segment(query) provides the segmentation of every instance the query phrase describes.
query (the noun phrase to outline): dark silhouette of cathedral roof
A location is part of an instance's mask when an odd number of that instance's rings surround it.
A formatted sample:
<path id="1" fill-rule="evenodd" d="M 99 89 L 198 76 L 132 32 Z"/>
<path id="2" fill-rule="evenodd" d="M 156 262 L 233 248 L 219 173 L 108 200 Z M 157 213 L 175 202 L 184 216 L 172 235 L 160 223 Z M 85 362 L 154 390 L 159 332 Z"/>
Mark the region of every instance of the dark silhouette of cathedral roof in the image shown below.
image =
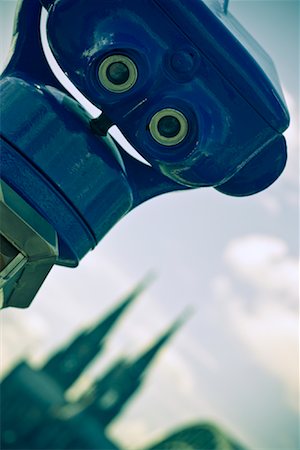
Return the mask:
<path id="1" fill-rule="evenodd" d="M 112 365 L 105 375 L 94 382 L 90 389 L 81 397 L 80 403 L 86 406 L 87 411 L 96 415 L 105 427 L 120 414 L 127 404 L 137 391 L 143 382 L 144 376 L 150 365 L 158 354 L 187 319 L 187 314 L 183 314 L 143 353 L 133 360 L 122 358 Z"/>
<path id="2" fill-rule="evenodd" d="M 145 289 L 153 277 L 149 275 L 133 289 L 123 301 L 103 319 L 95 325 L 87 329 L 76 337 L 69 345 L 53 355 L 46 363 L 41 369 L 54 379 L 66 391 L 80 376 L 83 372 L 99 354 L 102 350 L 107 336 L 127 309 L 133 302 Z"/>
<path id="3" fill-rule="evenodd" d="M 226 435 L 215 425 L 208 423 L 199 423 L 177 430 L 172 434 L 165 438 L 161 441 L 150 447 L 146 450 L 245 450 L 245 448 L 234 442 L 231 438 Z"/>
<path id="4" fill-rule="evenodd" d="M 111 312 L 101 321 L 77 336 L 72 342 L 49 359 L 42 369 L 35 369 L 24 361 L 17 365 L 2 382 L 2 392 L 1 405 L 3 413 L 0 418 L 1 422 L 1 448 L 5 450 L 30 449 L 48 449 L 85 450 L 89 449 L 106 450 L 121 450 L 121 444 L 112 441 L 106 428 L 123 410 L 141 387 L 149 368 L 157 356 L 187 319 L 191 311 L 183 314 L 142 353 L 134 358 L 121 358 L 113 364 L 105 374 L 96 380 L 77 402 L 70 402 L 66 399 L 65 392 L 77 379 L 100 352 L 107 336 L 121 316 L 134 300 L 145 288 L 149 281 L 149 277 L 141 283 Z M 244 450 L 213 425 L 198 424 L 177 431 L 159 443 L 147 449 L 151 450 Z"/>

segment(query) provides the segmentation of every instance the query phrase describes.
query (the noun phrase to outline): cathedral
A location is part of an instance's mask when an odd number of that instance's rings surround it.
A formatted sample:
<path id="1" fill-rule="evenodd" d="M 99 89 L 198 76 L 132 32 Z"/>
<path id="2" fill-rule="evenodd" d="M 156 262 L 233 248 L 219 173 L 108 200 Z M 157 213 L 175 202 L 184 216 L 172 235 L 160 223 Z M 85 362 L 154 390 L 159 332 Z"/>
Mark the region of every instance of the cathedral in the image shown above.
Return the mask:
<path id="1" fill-rule="evenodd" d="M 121 441 L 117 443 L 110 437 L 107 428 L 125 409 L 134 396 L 143 386 L 145 377 L 152 362 L 161 349 L 166 346 L 185 320 L 184 315 L 177 320 L 140 355 L 133 359 L 120 358 L 86 390 L 76 402 L 67 401 L 65 393 L 94 361 L 101 356 L 105 346 L 105 341 L 118 321 L 146 287 L 146 280 L 141 283 L 105 317 L 93 326 L 88 328 L 75 337 L 73 341 L 50 357 L 42 368 L 34 368 L 27 361 L 22 361 L 1 381 L 1 449 L 29 450 L 38 449 L 66 449 L 125 450 Z M 245 450 L 212 424 L 197 423 L 174 431 L 160 442 L 149 444 L 146 450 Z"/>

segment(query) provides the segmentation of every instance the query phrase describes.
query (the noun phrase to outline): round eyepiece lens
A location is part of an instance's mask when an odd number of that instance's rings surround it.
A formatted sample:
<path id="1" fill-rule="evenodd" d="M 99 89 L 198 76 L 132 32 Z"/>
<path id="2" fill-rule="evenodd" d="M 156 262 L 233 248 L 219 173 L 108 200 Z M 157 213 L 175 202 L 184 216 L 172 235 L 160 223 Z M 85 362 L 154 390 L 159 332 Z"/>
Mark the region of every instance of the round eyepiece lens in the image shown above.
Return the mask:
<path id="1" fill-rule="evenodd" d="M 164 117 L 163 117 L 158 121 L 157 128 L 160 135 L 167 138 L 171 138 L 177 136 L 180 131 L 181 127 L 179 120 L 176 117 L 168 115 Z"/>
<path id="2" fill-rule="evenodd" d="M 127 82 L 129 78 L 130 74 L 129 70 L 127 66 L 127 65 L 122 62 L 113 62 L 108 66 L 107 71 L 107 77 L 110 82 L 116 85 L 121 85 Z"/>
<path id="3" fill-rule="evenodd" d="M 100 82 L 104 88 L 111 92 L 120 94 L 128 91 L 134 86 L 137 81 L 138 77 L 138 73 L 137 68 L 133 60 L 125 55 L 118 54 L 114 54 L 106 57 L 101 63 L 98 69 L 98 76 Z"/>
<path id="4" fill-rule="evenodd" d="M 178 144 L 183 141 L 186 137 L 189 131 L 189 127 L 187 119 L 183 113 L 175 109 L 171 108 L 165 108 L 156 112 L 152 117 L 149 123 L 149 130 L 152 138 L 156 140 L 159 144 L 167 146 L 173 146 Z"/>

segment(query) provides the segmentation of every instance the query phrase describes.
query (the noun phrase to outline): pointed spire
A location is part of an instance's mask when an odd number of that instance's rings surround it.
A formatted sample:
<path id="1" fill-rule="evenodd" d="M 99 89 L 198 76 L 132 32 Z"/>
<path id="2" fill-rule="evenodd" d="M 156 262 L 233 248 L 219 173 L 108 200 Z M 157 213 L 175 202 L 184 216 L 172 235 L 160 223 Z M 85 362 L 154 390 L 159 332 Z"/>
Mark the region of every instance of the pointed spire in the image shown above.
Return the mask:
<path id="1" fill-rule="evenodd" d="M 86 331 L 86 336 L 91 340 L 97 339 L 100 344 L 103 337 L 116 325 L 117 321 L 122 315 L 125 310 L 131 305 L 148 286 L 151 283 L 155 276 L 151 271 L 149 274 L 145 276 L 125 298 L 117 307 L 106 315 L 103 320 L 97 324 Z"/>
<path id="2" fill-rule="evenodd" d="M 51 358 L 47 361 L 42 370 L 55 379 L 62 388 L 66 390 L 76 381 L 86 368 L 96 357 L 102 349 L 105 340 L 108 334 L 116 324 L 124 312 L 145 289 L 153 278 L 153 274 L 149 274 L 131 291 L 119 305 L 102 320 L 95 325 L 89 328 L 79 335 L 65 348 L 58 352 Z"/>
<path id="3" fill-rule="evenodd" d="M 173 336 L 182 326 L 190 317 L 193 312 L 192 308 L 187 308 L 160 337 L 140 356 L 132 362 L 132 368 L 135 372 L 137 376 L 141 376 L 149 365 L 159 352 Z"/>
<path id="4" fill-rule="evenodd" d="M 102 426 L 105 427 L 115 419 L 126 406 L 140 387 L 143 381 L 143 376 L 146 370 L 156 355 L 186 321 L 191 316 L 191 310 L 187 309 L 152 345 L 148 350 L 139 357 L 132 361 L 128 361 L 123 358 L 119 360 L 109 369 L 107 373 L 95 382 L 89 391 L 80 400 L 87 410 L 93 411 L 97 416 L 100 421 Z"/>

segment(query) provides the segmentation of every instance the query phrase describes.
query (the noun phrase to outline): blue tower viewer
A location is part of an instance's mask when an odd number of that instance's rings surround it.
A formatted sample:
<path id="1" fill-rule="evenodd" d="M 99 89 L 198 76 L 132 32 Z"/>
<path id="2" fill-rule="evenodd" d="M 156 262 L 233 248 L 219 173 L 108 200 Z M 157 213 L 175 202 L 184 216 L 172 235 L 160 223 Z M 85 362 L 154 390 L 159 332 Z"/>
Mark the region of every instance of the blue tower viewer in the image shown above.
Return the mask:
<path id="1" fill-rule="evenodd" d="M 272 61 L 256 42 L 227 11 L 227 2 L 184 0 L 101 0 L 24 0 L 19 2 L 15 22 L 11 56 L 1 78 L 1 226 L 0 289 L 2 306 L 27 307 L 54 263 L 74 267 L 89 250 L 93 249 L 114 224 L 135 207 L 148 199 L 165 192 L 211 186 L 226 194 L 238 196 L 251 195 L 264 189 L 276 180 L 286 164 L 286 147 L 283 132 L 288 126 L 289 117 Z M 42 5 L 48 10 L 47 39 L 56 60 L 75 86 L 95 105 L 104 112 L 94 120 L 65 89 L 50 69 L 41 44 L 40 21 Z M 128 154 L 106 132 L 115 123 L 138 152 L 148 161 L 149 165 L 141 163 Z"/>

